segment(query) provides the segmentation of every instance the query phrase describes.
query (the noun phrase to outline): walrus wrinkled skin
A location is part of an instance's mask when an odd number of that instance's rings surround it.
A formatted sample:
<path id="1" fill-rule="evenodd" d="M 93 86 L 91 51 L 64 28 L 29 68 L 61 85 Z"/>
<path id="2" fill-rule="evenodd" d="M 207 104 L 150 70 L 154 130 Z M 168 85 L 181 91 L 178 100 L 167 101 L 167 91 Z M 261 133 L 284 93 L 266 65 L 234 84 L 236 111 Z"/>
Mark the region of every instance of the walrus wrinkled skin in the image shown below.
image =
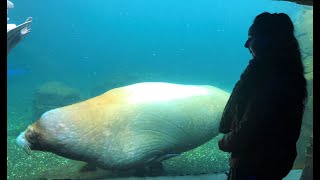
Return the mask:
<path id="1" fill-rule="evenodd" d="M 210 140 L 218 134 L 218 128 L 223 109 L 229 97 L 229 93 L 212 86 L 183 85 L 158 82 L 144 82 L 110 90 L 101 95 L 82 102 L 48 111 L 36 122 L 28 127 L 17 139 L 17 143 L 25 149 L 32 150 L 48 151 L 67 158 L 87 162 L 108 170 L 125 170 L 131 168 L 142 167 L 171 157 L 194 148 Z"/>

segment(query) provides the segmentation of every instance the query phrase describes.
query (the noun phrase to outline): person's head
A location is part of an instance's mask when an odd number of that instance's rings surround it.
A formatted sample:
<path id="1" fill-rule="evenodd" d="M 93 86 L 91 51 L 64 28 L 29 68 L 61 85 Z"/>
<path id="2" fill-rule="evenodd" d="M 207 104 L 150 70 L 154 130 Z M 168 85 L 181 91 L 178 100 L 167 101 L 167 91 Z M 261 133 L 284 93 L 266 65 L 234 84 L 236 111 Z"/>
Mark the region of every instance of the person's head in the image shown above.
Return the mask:
<path id="1" fill-rule="evenodd" d="M 268 56 L 276 56 L 280 55 L 289 49 L 295 49 L 295 51 L 300 51 L 297 41 L 294 35 L 294 27 L 292 22 L 288 15 L 281 13 L 275 13 L 271 14 L 267 12 L 264 12 L 256 17 L 253 23 L 248 32 L 249 37 L 244 46 L 249 49 L 252 54 L 254 58 Z"/>
<path id="2" fill-rule="evenodd" d="M 306 88 L 306 80 L 304 76 L 304 69 L 300 50 L 298 41 L 294 35 L 294 26 L 289 16 L 283 13 L 275 13 L 271 14 L 267 12 L 258 15 L 255 19 L 249 30 L 249 39 L 245 42 L 245 47 L 249 49 L 253 56 L 255 62 L 262 62 L 264 71 L 270 74 L 275 73 L 279 76 L 286 76 L 292 78 L 297 85 L 295 90 L 301 92 L 301 102 L 304 108 L 304 101 L 307 95 Z"/>

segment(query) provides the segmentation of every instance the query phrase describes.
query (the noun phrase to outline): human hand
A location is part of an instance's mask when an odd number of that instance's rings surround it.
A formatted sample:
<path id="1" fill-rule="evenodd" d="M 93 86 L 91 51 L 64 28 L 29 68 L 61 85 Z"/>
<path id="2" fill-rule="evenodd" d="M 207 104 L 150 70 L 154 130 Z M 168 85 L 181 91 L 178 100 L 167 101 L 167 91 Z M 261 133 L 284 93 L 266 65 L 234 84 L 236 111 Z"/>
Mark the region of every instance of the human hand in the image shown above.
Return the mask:
<path id="1" fill-rule="evenodd" d="M 224 139 L 225 135 L 219 140 L 218 141 L 218 145 L 219 149 L 223 151 L 223 149 Z"/>
<path id="2" fill-rule="evenodd" d="M 29 32 L 30 34 L 31 28 L 32 17 L 28 17 L 25 22 L 26 23 L 28 24 L 22 29 L 21 29 L 20 33 L 21 31 L 21 34 L 22 38 L 28 34 Z"/>
<path id="3" fill-rule="evenodd" d="M 22 41 L 22 40 L 31 30 L 30 25 L 31 27 L 32 18 L 30 17 L 28 17 L 25 22 L 17 26 L 14 24 L 7 24 L 7 56 L 11 50 L 20 42 Z"/>

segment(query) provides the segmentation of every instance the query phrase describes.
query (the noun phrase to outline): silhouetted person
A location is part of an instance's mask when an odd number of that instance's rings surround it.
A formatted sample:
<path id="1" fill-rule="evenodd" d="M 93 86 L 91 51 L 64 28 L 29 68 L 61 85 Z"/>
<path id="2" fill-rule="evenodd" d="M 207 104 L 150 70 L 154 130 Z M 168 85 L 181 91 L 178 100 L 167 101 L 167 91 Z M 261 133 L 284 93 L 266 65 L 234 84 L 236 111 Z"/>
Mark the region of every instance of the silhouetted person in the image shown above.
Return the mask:
<path id="1" fill-rule="evenodd" d="M 265 12 L 257 16 L 249 30 L 249 37 L 244 46 L 248 48 L 253 57 L 248 66 L 242 74 L 239 80 L 235 86 L 225 108 L 220 124 L 219 131 L 225 134 L 219 142 L 219 149 L 226 152 L 231 152 L 229 179 L 266 179 L 275 180 L 284 178 L 292 168 L 295 159 L 297 154 L 296 147 L 296 143 L 299 137 L 307 93 L 306 90 L 306 81 L 304 77 L 304 68 L 301 60 L 301 56 L 298 42 L 294 35 L 294 26 L 288 15 L 282 13 L 276 14 L 271 14 Z"/>

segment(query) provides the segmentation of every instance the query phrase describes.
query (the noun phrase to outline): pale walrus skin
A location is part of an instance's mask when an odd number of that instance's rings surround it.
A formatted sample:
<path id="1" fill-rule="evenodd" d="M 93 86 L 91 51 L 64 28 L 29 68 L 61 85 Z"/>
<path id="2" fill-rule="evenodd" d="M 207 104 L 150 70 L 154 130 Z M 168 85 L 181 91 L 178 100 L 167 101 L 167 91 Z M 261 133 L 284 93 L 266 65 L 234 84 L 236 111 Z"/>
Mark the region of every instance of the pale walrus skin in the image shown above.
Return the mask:
<path id="1" fill-rule="evenodd" d="M 87 162 L 108 170 L 123 170 L 131 168 L 142 167 L 171 157 L 194 148 L 210 140 L 218 134 L 218 128 L 223 109 L 229 97 L 229 93 L 212 86 L 184 85 L 159 82 L 144 82 L 110 90 L 101 95 L 85 101 L 64 107 L 51 110 L 43 114 L 41 118 L 21 133 L 17 139 L 17 143 L 25 149 L 32 150 L 48 151 L 67 158 Z"/>

